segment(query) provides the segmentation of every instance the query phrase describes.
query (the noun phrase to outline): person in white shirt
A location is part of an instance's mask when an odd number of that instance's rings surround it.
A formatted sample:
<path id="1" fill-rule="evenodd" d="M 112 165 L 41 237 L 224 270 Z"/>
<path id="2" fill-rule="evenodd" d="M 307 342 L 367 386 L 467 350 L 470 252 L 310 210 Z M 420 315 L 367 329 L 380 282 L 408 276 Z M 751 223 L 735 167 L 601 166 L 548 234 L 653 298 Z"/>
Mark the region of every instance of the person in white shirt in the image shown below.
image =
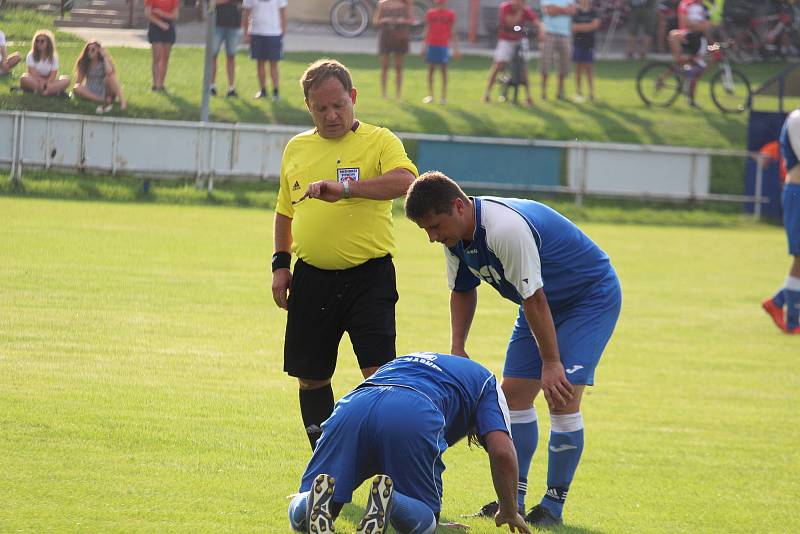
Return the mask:
<path id="1" fill-rule="evenodd" d="M 11 54 L 7 54 L 6 43 L 7 45 L 5 34 L 0 30 L 0 76 L 7 75 L 21 60 L 21 56 L 18 51 Z"/>
<path id="2" fill-rule="evenodd" d="M 256 99 L 267 98 L 265 65 L 268 60 L 270 64 L 270 74 L 273 87 L 272 97 L 273 101 L 279 101 L 279 80 L 278 61 L 283 58 L 283 37 L 286 27 L 286 12 L 287 0 L 244 0 L 242 5 L 243 9 L 242 24 L 244 35 L 244 42 L 250 44 L 251 58 L 257 60 L 257 72 L 260 89 L 255 95 Z"/>
<path id="3" fill-rule="evenodd" d="M 58 76 L 59 61 L 53 33 L 47 30 L 38 30 L 33 38 L 31 49 L 26 58 L 27 73 L 23 74 L 20 80 L 20 86 L 23 91 L 31 92 L 47 96 L 62 96 L 67 97 L 65 90 L 70 84 L 69 76 Z"/>

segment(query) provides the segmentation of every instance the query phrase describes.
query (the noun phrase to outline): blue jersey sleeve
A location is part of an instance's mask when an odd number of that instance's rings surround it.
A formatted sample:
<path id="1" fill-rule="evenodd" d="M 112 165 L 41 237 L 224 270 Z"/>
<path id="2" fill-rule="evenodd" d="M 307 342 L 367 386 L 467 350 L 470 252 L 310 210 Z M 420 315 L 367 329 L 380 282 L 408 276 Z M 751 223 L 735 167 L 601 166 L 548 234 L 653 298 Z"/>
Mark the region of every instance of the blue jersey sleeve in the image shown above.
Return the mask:
<path id="1" fill-rule="evenodd" d="M 502 431 L 511 434 L 510 429 L 510 420 L 508 407 L 504 394 L 498 385 L 495 377 L 491 376 L 486 382 L 477 404 L 475 419 L 477 433 L 482 442 L 484 436 L 490 432 L 495 431 Z"/>
<path id="2" fill-rule="evenodd" d="M 468 291 L 477 287 L 480 283 L 480 279 L 472 273 L 466 265 L 462 261 L 458 267 L 452 289 L 455 291 Z"/>

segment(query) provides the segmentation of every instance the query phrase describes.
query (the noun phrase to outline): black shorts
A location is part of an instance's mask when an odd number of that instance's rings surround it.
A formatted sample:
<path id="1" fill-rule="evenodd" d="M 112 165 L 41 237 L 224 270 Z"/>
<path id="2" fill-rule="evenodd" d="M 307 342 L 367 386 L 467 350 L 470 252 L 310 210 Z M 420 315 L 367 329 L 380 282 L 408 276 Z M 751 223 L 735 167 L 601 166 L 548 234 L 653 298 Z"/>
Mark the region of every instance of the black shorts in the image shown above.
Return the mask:
<path id="1" fill-rule="evenodd" d="M 694 32 L 687 32 L 682 43 L 682 50 L 684 54 L 692 56 L 701 55 L 705 52 L 704 48 L 707 46 L 706 39 L 702 33 Z"/>
<path id="2" fill-rule="evenodd" d="M 175 24 L 172 22 L 164 21 L 169 23 L 169 29 L 164 30 L 151 22 L 149 23 L 147 36 L 150 43 L 165 43 L 174 44 L 176 40 Z"/>
<path id="3" fill-rule="evenodd" d="M 398 299 L 395 271 L 391 258 L 388 254 L 382 258 L 372 259 L 357 267 L 336 271 L 319 269 L 299 260 L 295 264 L 288 302 L 288 315 L 284 348 L 284 371 L 291 376 L 315 380 L 331 378 L 336 366 L 338 347 L 344 332 L 348 333 L 361 368 L 381 366 L 396 357 L 395 305 Z"/>

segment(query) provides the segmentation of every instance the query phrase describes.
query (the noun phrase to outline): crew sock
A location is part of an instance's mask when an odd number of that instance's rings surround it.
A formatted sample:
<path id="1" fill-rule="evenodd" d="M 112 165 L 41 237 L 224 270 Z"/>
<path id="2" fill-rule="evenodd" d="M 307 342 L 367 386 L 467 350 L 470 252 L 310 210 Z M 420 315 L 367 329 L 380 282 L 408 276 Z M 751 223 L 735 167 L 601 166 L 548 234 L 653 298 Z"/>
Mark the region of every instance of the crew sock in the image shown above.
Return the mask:
<path id="1" fill-rule="evenodd" d="M 301 413 L 304 425 L 312 450 L 315 448 L 317 441 L 322 434 L 321 425 L 332 414 L 334 405 L 332 388 L 331 383 L 317 389 L 299 391 L 299 398 Z"/>
<path id="2" fill-rule="evenodd" d="M 547 483 L 547 491 L 541 501 L 541 505 L 549 511 L 556 517 L 561 517 L 568 491 L 578 465 L 584 444 L 584 427 L 581 414 L 578 412 L 573 414 L 561 415 L 551 415 L 551 431 L 550 435 Z"/>
<path id="3" fill-rule="evenodd" d="M 517 455 L 519 469 L 518 488 L 518 505 L 520 513 L 524 515 L 525 511 L 525 498 L 527 491 L 527 478 L 531 462 L 538 444 L 538 420 L 535 406 L 525 410 L 510 411 L 511 428 L 512 436 Z"/>

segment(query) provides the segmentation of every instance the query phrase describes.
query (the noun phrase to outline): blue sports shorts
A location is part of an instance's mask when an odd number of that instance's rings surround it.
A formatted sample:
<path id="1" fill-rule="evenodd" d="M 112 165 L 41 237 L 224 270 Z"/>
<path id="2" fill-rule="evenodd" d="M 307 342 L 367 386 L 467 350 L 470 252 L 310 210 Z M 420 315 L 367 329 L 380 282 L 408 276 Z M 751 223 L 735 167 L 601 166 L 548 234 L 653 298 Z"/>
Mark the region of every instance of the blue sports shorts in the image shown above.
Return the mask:
<path id="1" fill-rule="evenodd" d="M 593 63 L 594 59 L 594 47 L 585 47 L 574 45 L 573 50 L 573 54 L 572 58 L 573 62 L 582 64 L 587 63 Z"/>
<path id="2" fill-rule="evenodd" d="M 620 313 L 621 305 L 621 289 L 616 274 L 612 269 L 607 277 L 593 286 L 590 292 L 576 304 L 569 308 L 552 312 L 560 355 L 569 383 L 577 385 L 593 385 L 595 369 L 612 334 Z M 538 348 L 521 307 L 507 349 L 503 377 L 509 377 L 541 379 L 542 362 Z"/>
<path id="3" fill-rule="evenodd" d="M 234 56 L 241 39 L 242 30 L 238 27 L 228 27 L 216 26 L 212 46 L 212 55 L 216 57 L 219 53 L 223 42 L 225 43 L 226 55 L 229 56 Z"/>
<path id="4" fill-rule="evenodd" d="M 426 62 L 432 64 L 447 64 L 449 61 L 449 47 L 443 46 L 436 46 L 430 45 L 427 47 Z"/>
<path id="5" fill-rule="evenodd" d="M 336 482 L 332 501 L 339 503 L 351 502 L 353 491 L 367 479 L 377 474 L 387 474 L 393 479 L 395 491 L 422 501 L 436 514 L 440 513 L 442 490 L 442 473 L 445 468 L 440 455 L 448 448 L 443 436 L 445 424 L 444 417 L 428 398 L 412 389 L 402 387 L 368 386 L 353 391 L 338 401 L 330 418 L 322 424 L 323 432 L 303 476 L 299 492 L 309 491 L 316 475 L 323 473 L 333 476 Z"/>
<path id="6" fill-rule="evenodd" d="M 250 43 L 251 58 L 263 61 L 277 61 L 283 58 L 282 36 L 251 35 L 251 45 Z"/>
<path id="7" fill-rule="evenodd" d="M 786 183 L 782 193 L 783 217 L 784 225 L 787 233 L 788 247 L 789 254 L 793 256 L 800 256 L 800 184 Z"/>

